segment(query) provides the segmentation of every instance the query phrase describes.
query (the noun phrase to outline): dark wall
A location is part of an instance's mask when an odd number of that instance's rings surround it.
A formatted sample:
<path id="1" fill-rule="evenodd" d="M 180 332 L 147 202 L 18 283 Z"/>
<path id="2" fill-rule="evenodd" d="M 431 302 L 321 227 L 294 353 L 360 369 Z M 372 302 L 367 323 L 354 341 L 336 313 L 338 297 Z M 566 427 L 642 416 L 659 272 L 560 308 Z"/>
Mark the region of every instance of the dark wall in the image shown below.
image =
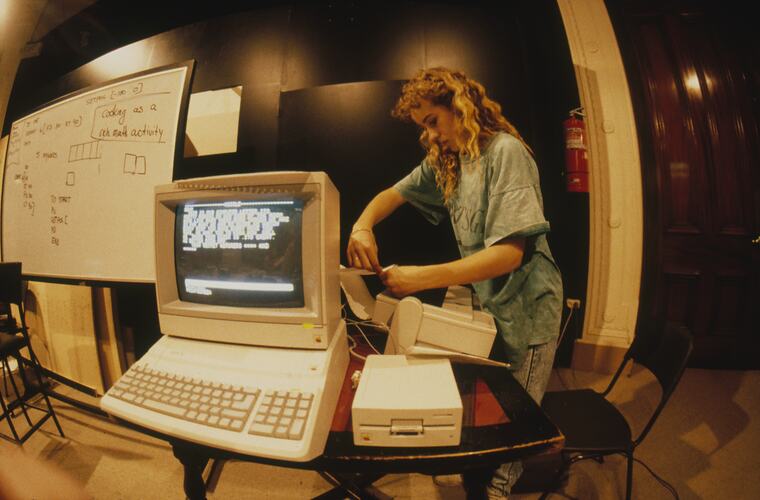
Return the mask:
<path id="1" fill-rule="evenodd" d="M 534 149 L 542 178 L 546 214 L 552 225 L 551 245 L 563 273 L 567 295 L 585 299 L 588 246 L 588 204 L 586 195 L 564 193 L 562 120 L 578 103 L 577 89 L 565 35 L 555 2 L 316 2 L 216 2 L 214 6 L 150 7 L 148 2 L 131 2 L 128 8 L 113 0 L 101 0 L 43 38 L 41 55 L 22 61 L 12 93 L 4 130 L 7 134 L 11 121 L 60 95 L 134 71 L 190 59 L 197 61 L 192 92 L 243 85 L 237 153 L 186 159 L 175 166 L 175 178 L 281 169 L 326 170 L 341 193 L 342 241 L 344 245 L 352 223 L 372 196 L 405 175 L 423 156 L 415 127 L 394 121 L 389 114 L 403 82 L 421 68 L 442 65 L 460 69 L 481 82 Z M 449 225 L 433 228 L 411 209 L 405 207 L 377 229 L 382 263 L 431 263 L 458 256 Z"/>

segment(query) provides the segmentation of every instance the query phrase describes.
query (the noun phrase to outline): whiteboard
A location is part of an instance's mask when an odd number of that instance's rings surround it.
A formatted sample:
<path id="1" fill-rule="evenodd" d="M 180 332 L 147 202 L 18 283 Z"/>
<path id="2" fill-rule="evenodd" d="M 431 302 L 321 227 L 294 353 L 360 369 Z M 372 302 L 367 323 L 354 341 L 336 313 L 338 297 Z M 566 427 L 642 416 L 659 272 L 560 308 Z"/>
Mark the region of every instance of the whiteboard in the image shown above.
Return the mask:
<path id="1" fill-rule="evenodd" d="M 184 65 L 129 77 L 66 97 L 14 122 L 10 133 L 3 179 L 2 214 L 2 253 L 4 261 L 22 261 L 25 274 L 60 278 L 147 282 L 154 281 L 153 192 L 156 185 L 171 182 L 180 114 L 186 100 L 189 66 Z"/>

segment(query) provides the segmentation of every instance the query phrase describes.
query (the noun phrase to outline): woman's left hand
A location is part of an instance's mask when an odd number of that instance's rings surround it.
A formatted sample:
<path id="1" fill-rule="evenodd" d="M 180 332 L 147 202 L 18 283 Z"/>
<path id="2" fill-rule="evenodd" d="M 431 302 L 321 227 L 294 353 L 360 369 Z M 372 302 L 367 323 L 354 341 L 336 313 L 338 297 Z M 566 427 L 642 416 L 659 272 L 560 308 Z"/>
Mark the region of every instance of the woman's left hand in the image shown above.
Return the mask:
<path id="1" fill-rule="evenodd" d="M 397 297 L 403 297 L 426 288 L 424 284 L 422 266 L 400 266 L 392 265 L 378 275 L 391 294 Z"/>

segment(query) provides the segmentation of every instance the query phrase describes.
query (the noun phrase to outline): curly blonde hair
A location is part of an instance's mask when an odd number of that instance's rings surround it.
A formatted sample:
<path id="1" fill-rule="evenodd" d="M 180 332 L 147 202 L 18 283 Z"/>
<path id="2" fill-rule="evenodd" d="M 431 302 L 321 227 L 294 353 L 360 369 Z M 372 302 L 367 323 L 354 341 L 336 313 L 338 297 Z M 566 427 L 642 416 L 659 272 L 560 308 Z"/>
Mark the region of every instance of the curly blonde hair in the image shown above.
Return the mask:
<path id="1" fill-rule="evenodd" d="M 393 117 L 406 121 L 412 121 L 410 112 L 420 106 L 420 100 L 426 100 L 435 105 L 444 106 L 454 113 L 462 135 L 460 139 L 462 150 L 458 152 L 442 150 L 436 142 L 430 141 L 426 129 L 421 134 L 419 140 L 426 152 L 426 159 L 435 171 L 437 185 L 442 192 L 447 203 L 453 194 L 458 184 L 460 170 L 459 153 L 463 153 L 473 160 L 480 157 L 481 149 L 490 137 L 500 131 L 513 135 L 532 153 L 518 131 L 502 114 L 500 105 L 486 96 L 485 88 L 478 82 L 467 77 L 463 72 L 440 67 L 422 70 L 403 86 L 401 95 L 391 113 Z"/>

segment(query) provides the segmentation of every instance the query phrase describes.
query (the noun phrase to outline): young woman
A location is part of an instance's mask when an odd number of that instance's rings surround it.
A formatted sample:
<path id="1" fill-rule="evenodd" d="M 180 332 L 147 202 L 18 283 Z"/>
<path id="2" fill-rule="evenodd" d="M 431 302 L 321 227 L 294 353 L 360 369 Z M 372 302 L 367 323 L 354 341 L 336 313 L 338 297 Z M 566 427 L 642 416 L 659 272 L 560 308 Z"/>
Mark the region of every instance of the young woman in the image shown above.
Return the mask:
<path id="1" fill-rule="evenodd" d="M 486 96 L 484 86 L 459 72 L 441 67 L 421 71 L 405 85 L 392 113 L 394 117 L 415 123 L 421 127 L 420 141 L 427 154 L 420 164 L 397 183 L 372 199 L 353 226 L 347 250 L 348 265 L 376 271 L 388 290 L 396 296 L 403 296 L 422 290 L 460 284 L 472 284 L 483 307 L 494 316 L 498 332 L 492 357 L 510 362 L 514 375 L 537 402 L 541 400 L 552 368 L 561 315 L 562 288 L 561 277 L 546 240 L 549 224 L 544 217 L 538 171 L 531 152 L 515 128 L 502 116 L 500 106 Z M 405 202 L 411 203 L 432 223 L 437 224 L 449 215 L 462 259 L 435 265 L 421 266 L 392 266 L 385 270 L 380 266 L 373 227 Z M 490 498 L 506 497 L 522 471 L 521 463 L 500 465 L 496 470 L 465 475 L 465 487 L 473 497 L 484 476 L 490 480 L 486 490 Z"/>

